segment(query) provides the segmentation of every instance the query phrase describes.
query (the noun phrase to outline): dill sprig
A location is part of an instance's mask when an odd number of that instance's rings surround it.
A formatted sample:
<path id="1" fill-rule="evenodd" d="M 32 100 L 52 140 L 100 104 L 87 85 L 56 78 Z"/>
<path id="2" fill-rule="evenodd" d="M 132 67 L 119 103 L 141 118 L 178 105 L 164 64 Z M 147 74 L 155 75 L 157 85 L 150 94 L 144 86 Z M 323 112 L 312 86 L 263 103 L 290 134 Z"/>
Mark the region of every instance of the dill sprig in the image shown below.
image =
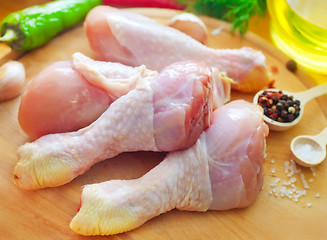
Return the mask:
<path id="1" fill-rule="evenodd" d="M 193 12 L 197 14 L 203 15 L 207 15 L 212 17 L 231 22 L 232 26 L 232 32 L 239 31 L 243 35 L 248 29 L 249 21 L 252 16 L 257 15 L 263 16 L 265 13 L 267 8 L 266 4 L 266 0 L 177 0 L 182 5 L 187 6 L 186 11 Z"/>

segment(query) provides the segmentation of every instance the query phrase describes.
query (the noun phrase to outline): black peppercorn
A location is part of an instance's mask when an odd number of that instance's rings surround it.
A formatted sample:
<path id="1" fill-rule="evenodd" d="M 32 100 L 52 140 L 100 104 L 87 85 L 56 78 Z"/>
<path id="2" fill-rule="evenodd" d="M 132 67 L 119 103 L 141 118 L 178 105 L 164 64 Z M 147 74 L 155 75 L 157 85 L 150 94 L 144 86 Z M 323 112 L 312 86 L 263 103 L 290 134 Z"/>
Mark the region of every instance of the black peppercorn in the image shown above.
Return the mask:
<path id="1" fill-rule="evenodd" d="M 267 108 L 264 108 L 264 115 L 268 116 L 269 115 L 268 110 Z"/>
<path id="2" fill-rule="evenodd" d="M 294 103 L 298 106 L 300 106 L 300 101 L 299 100 L 295 100 Z"/>
<path id="3" fill-rule="evenodd" d="M 285 95 L 282 95 L 281 99 L 286 101 L 287 99 L 288 101 L 288 96 L 284 94 Z"/>
<path id="4" fill-rule="evenodd" d="M 295 119 L 293 114 L 287 114 L 287 119 L 286 117 L 287 122 L 290 122 L 294 120 Z"/>
<path id="5" fill-rule="evenodd" d="M 289 60 L 286 65 L 287 69 L 290 71 L 294 73 L 295 71 L 296 73 L 297 67 L 297 63 L 293 60 Z"/>
<path id="6" fill-rule="evenodd" d="M 278 103 L 279 99 L 277 95 L 273 95 L 272 98 L 273 104 L 277 105 L 276 104 Z"/>
<path id="7" fill-rule="evenodd" d="M 293 106 L 293 104 L 294 104 L 292 100 L 288 99 L 286 102 L 286 103 L 288 107 Z"/>
<path id="8" fill-rule="evenodd" d="M 279 101 L 276 105 L 276 109 L 281 111 L 283 108 L 283 104 L 280 102 Z"/>
<path id="9" fill-rule="evenodd" d="M 287 112 L 284 108 L 281 112 L 281 115 L 280 115 L 282 119 L 286 119 L 287 117 Z"/>

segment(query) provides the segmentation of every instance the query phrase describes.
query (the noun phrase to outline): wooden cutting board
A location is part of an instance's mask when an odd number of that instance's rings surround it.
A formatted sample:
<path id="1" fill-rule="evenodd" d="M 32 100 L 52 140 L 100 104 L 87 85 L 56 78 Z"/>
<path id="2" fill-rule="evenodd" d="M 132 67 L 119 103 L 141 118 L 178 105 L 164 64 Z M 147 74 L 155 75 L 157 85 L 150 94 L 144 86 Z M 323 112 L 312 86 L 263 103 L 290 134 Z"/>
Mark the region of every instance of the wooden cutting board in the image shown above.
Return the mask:
<path id="1" fill-rule="evenodd" d="M 192 212 L 184 212 L 176 210 L 163 214 L 147 222 L 142 226 L 132 231 L 110 237 L 89 237 L 79 236 L 70 230 L 69 223 L 77 211 L 82 185 L 113 179 L 130 179 L 139 177 L 159 163 L 164 156 L 160 153 L 126 153 L 112 159 L 101 162 L 94 166 L 86 173 L 64 186 L 33 191 L 25 191 L 18 188 L 13 184 L 13 170 L 17 161 L 17 147 L 29 141 L 25 134 L 21 130 L 17 121 L 17 113 L 20 101 L 19 97 L 0 104 L 0 159 L 1 163 L 0 174 L 0 239 L 57 239 L 197 239 L 326 239 L 327 235 L 327 162 L 323 163 L 315 169 L 315 177 L 310 169 L 300 168 L 309 186 L 306 196 L 301 198 L 296 202 L 285 197 L 281 197 L 279 191 L 283 187 L 283 182 L 291 180 L 285 173 L 284 162 L 290 161 L 291 157 L 289 146 L 291 139 L 300 134 L 316 134 L 327 126 L 327 116 L 326 109 L 327 101 L 326 97 L 322 97 L 307 104 L 303 120 L 295 127 L 285 132 L 271 132 L 267 139 L 267 155 L 264 168 L 265 172 L 264 187 L 253 205 L 247 208 L 227 211 L 209 211 L 204 213 Z M 249 46 L 262 51 L 266 55 L 269 68 L 276 65 L 279 71 L 273 75 L 276 81 L 276 87 L 291 91 L 302 91 L 313 84 L 303 70 L 299 69 L 296 75 L 288 71 L 284 66 L 288 59 L 281 52 L 250 32 L 242 38 L 230 34 L 228 24 L 206 17 L 202 17 L 209 30 L 209 40 L 207 45 L 214 48 L 238 48 L 242 46 Z M 62 34 L 45 46 L 23 56 L 20 60 L 26 67 L 28 81 L 46 66 L 55 61 L 70 59 L 73 52 L 79 51 L 89 56 L 95 57 L 89 47 L 81 25 Z M 178 12 L 160 9 L 129 9 L 145 15 L 164 23 Z M 254 94 L 241 94 L 233 92 L 232 99 L 243 98 L 251 101 Z M 303 185 L 297 173 L 295 186 L 302 191 Z M 210 34 L 215 28 L 221 28 L 220 34 L 214 37 Z M 280 181 L 276 187 L 271 186 L 279 177 Z M 317 192 L 321 197 L 316 197 Z"/>

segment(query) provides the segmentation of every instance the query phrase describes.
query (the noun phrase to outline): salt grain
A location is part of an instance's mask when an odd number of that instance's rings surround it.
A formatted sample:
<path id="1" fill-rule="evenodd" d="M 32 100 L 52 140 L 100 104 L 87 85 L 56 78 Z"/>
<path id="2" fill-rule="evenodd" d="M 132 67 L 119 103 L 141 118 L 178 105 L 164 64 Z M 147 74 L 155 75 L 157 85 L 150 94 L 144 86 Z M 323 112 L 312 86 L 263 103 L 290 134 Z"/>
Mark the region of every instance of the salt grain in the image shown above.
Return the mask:
<path id="1" fill-rule="evenodd" d="M 221 34 L 219 33 L 223 30 L 223 26 L 221 26 L 217 28 L 212 31 L 211 34 L 213 36 L 217 36 L 219 34 Z"/>
<path id="2" fill-rule="evenodd" d="M 310 188 L 305 179 L 305 177 L 303 173 L 302 174 L 301 172 L 300 177 L 302 181 L 303 187 L 306 189 L 310 189 Z"/>
<path id="3" fill-rule="evenodd" d="M 289 170 L 289 162 L 287 161 L 284 162 L 285 174 L 287 174 Z"/>
<path id="4" fill-rule="evenodd" d="M 320 193 L 316 193 L 315 197 L 316 195 L 316 198 L 318 198 L 320 197 Z"/>
<path id="5" fill-rule="evenodd" d="M 316 177 L 317 175 L 314 167 L 309 168 L 311 169 L 313 177 Z"/>

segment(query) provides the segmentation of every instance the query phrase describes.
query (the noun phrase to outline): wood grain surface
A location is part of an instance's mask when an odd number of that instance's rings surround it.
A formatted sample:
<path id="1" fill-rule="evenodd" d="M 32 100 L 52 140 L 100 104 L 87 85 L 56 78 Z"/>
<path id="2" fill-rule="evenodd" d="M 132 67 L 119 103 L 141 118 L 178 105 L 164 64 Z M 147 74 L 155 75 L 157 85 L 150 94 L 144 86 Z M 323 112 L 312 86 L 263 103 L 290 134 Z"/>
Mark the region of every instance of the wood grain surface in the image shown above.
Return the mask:
<path id="1" fill-rule="evenodd" d="M 270 132 L 267 141 L 267 154 L 264 168 L 265 172 L 264 187 L 253 205 L 247 208 L 225 211 L 209 211 L 204 213 L 192 212 L 186 212 L 175 210 L 161 215 L 147 222 L 139 228 L 129 232 L 108 237 L 86 237 L 75 234 L 69 227 L 69 223 L 77 211 L 82 185 L 113 179 L 130 179 L 139 177 L 158 164 L 163 159 L 163 154 L 150 152 L 124 153 L 112 159 L 101 162 L 92 167 L 89 171 L 64 186 L 33 191 L 25 191 L 18 188 L 13 184 L 13 171 L 17 161 L 17 148 L 29 140 L 20 128 L 17 119 L 17 113 L 20 101 L 19 97 L 12 100 L 0 103 L 0 159 L 1 163 L 0 174 L 0 239 L 34 239 L 145 239 L 327 239 L 327 187 L 327 161 L 315 168 L 316 177 L 310 169 L 300 168 L 310 188 L 306 190 L 307 194 L 296 202 L 286 197 L 281 197 L 279 191 L 283 186 L 283 182 L 291 180 L 285 173 L 284 163 L 290 161 L 291 157 L 289 146 L 291 139 L 300 134 L 316 134 L 327 126 L 327 118 L 326 107 L 327 103 L 326 95 L 308 103 L 302 120 L 296 127 L 284 132 Z M 222 27 L 221 33 L 217 36 L 209 35 L 208 46 L 215 48 L 238 48 L 242 46 L 249 46 L 262 51 L 266 55 L 269 68 L 276 65 L 279 71 L 273 75 L 276 81 L 276 87 L 291 91 L 301 91 L 312 85 L 312 81 L 301 68 L 296 75 L 288 71 L 284 66 L 288 59 L 280 52 L 269 44 L 252 33 L 246 34 L 243 38 L 229 33 L 229 24 L 206 17 L 202 17 L 210 32 L 215 28 Z M 80 25 L 61 34 L 45 46 L 24 55 L 20 60 L 26 68 L 28 81 L 46 66 L 55 61 L 71 59 L 72 53 L 79 51 L 89 56 L 95 57 L 89 47 L 81 25 Z M 172 10 L 156 9 L 129 9 L 156 19 L 162 23 L 166 23 L 177 12 Z M 254 94 L 240 94 L 232 91 L 232 99 L 242 98 L 251 101 Z M 300 179 L 300 174 L 296 174 L 295 188 L 303 190 L 303 185 Z M 276 187 L 271 186 L 279 177 L 280 181 Z M 318 192 L 321 197 L 315 197 Z"/>

